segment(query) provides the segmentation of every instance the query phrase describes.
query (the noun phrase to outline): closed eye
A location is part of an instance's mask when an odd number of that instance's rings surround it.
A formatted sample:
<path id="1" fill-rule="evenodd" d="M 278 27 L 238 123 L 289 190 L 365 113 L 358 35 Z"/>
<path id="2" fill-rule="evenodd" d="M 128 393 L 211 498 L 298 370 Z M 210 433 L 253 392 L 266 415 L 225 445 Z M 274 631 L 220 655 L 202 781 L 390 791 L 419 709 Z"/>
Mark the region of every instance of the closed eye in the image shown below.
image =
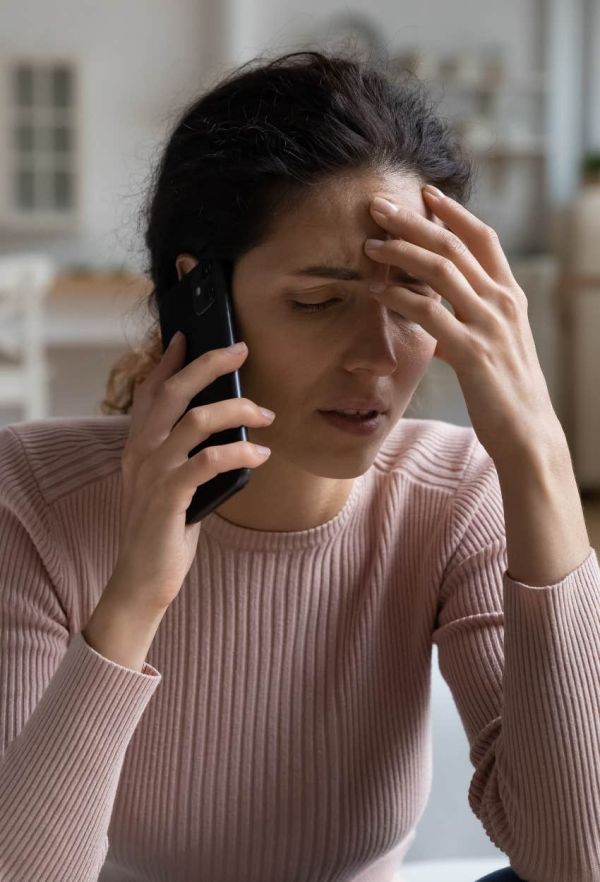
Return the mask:
<path id="1" fill-rule="evenodd" d="M 341 302 L 341 298 L 334 298 L 318 303 L 305 303 L 297 301 L 291 301 L 293 309 L 306 312 L 316 312 L 328 309 L 333 303 Z M 418 279 L 405 275 L 402 277 L 396 277 L 391 284 L 403 285 L 403 284 L 415 287 L 426 284 Z"/>
<path id="2" fill-rule="evenodd" d="M 309 312 L 316 312 L 320 310 L 327 309 L 332 303 L 340 302 L 340 298 L 338 298 L 325 301 L 321 303 L 304 303 L 296 301 L 291 301 L 293 309 Z"/>

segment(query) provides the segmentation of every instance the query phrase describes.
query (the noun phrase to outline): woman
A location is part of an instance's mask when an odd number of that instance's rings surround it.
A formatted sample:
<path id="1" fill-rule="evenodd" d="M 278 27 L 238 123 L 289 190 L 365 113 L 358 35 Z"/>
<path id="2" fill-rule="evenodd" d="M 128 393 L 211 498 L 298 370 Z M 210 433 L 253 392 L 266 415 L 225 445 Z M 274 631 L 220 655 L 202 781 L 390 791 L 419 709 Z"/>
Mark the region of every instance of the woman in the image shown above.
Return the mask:
<path id="1" fill-rule="evenodd" d="M 490 838 L 529 882 L 588 881 L 598 866 L 600 833 L 597 652 L 600 569 L 587 535 L 564 434 L 552 409 L 527 323 L 525 294 L 516 286 L 496 236 L 464 207 L 471 181 L 470 164 L 416 82 L 390 79 L 376 63 L 306 51 L 239 68 L 186 109 L 172 131 L 149 196 L 146 237 L 157 301 L 208 252 L 234 261 L 232 296 L 244 352 L 213 351 L 184 367 L 185 339 L 178 337 L 163 355 L 156 325 L 144 352 L 130 354 L 111 374 L 103 417 L 16 424 L 0 432 L 2 563 L 2 735 L 0 859 L 5 878 L 262 882 L 395 881 L 427 801 L 431 776 L 429 697 L 432 643 L 464 724 L 474 770 L 468 801 Z M 456 369 L 474 427 L 402 417 L 433 356 Z M 223 470 L 252 467 L 250 484 L 198 524 L 185 526 L 185 510 L 197 485 Z M 245 398 L 183 413 L 196 391 L 237 367 Z M 211 448 L 188 460 L 187 452 L 219 428 L 248 425 L 249 443 Z M 327 413 L 346 409 L 379 411 L 370 421 Z M 437 184 L 448 198 L 427 195 L 425 183 Z M 259 457 L 253 443 L 268 444 L 270 457 Z M 379 195 L 401 207 L 387 213 Z M 519 879 L 509 868 L 497 879 Z"/>

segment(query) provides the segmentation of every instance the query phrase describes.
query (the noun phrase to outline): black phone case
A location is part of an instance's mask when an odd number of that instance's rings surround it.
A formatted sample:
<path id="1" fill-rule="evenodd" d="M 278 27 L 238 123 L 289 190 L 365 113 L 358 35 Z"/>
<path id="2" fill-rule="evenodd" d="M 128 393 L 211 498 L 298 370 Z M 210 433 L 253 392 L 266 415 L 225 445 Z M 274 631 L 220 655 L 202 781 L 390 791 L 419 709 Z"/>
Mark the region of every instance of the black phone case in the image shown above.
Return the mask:
<path id="1" fill-rule="evenodd" d="M 201 260 L 192 270 L 185 274 L 172 289 L 158 297 L 158 304 L 163 350 L 165 350 L 172 336 L 179 330 L 185 335 L 187 345 L 184 366 L 210 350 L 230 346 L 238 340 L 230 289 L 232 273 L 232 263 L 220 259 L 209 258 Z M 199 485 L 186 512 L 186 524 L 199 521 L 244 487 L 249 481 L 251 468 L 240 468 L 221 473 Z M 192 408 L 235 397 L 242 397 L 238 370 L 219 377 L 193 397 L 181 418 Z M 194 456 L 206 447 L 248 440 L 245 426 L 241 426 L 213 433 L 188 453 L 188 457 Z"/>

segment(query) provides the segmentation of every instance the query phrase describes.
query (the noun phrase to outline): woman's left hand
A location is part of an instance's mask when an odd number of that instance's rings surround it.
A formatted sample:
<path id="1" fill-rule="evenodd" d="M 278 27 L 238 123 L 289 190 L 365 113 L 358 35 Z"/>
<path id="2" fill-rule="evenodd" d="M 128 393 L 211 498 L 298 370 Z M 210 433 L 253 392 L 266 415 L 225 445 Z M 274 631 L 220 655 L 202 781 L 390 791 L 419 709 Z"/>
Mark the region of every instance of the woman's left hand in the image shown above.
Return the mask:
<path id="1" fill-rule="evenodd" d="M 376 197 L 371 204 L 372 218 L 391 236 L 374 250 L 365 245 L 366 254 L 376 262 L 398 267 L 425 283 L 418 293 L 391 283 L 382 291 L 370 295 L 405 318 L 416 323 L 437 340 L 434 356 L 449 364 L 457 375 L 475 433 L 496 464 L 510 463 L 528 450 L 539 450 L 542 443 L 548 449 L 564 435 L 550 398 L 546 382 L 538 359 L 527 312 L 527 298 L 515 279 L 495 231 L 473 215 L 457 201 L 445 196 L 437 197 L 424 188 L 423 193 L 426 204 L 445 226 L 433 222 L 415 212 L 396 207 L 384 215 L 378 211 L 386 201 Z M 451 305 L 453 313 L 427 291 L 435 291 Z"/>

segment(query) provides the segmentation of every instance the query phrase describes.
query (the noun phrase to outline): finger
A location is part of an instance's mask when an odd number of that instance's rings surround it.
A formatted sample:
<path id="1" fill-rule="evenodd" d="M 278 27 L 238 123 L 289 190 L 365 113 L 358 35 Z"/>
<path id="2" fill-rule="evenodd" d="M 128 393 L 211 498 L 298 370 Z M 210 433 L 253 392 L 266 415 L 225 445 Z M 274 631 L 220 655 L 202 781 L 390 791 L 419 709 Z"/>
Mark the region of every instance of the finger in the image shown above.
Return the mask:
<path id="1" fill-rule="evenodd" d="M 365 250 L 369 257 L 379 262 L 388 263 L 405 270 L 418 280 L 422 280 L 436 292 L 447 300 L 453 308 L 457 317 L 461 320 L 475 320 L 477 310 L 481 308 L 480 298 L 470 285 L 456 265 L 448 260 L 409 242 L 393 239 L 372 250 L 369 246 L 369 239 L 365 244 Z"/>
<path id="2" fill-rule="evenodd" d="M 208 351 L 156 385 L 149 387 L 148 396 L 151 402 L 138 433 L 138 443 L 146 449 L 152 449 L 162 443 L 171 432 L 176 423 L 185 415 L 193 398 L 220 377 L 238 370 L 248 354 L 248 350 L 234 352 L 229 347 Z"/>
<path id="3" fill-rule="evenodd" d="M 434 223 L 416 212 L 400 209 L 397 212 L 381 216 L 380 225 L 389 228 L 395 237 L 425 249 L 450 261 L 456 265 L 474 290 L 481 296 L 492 295 L 497 287 L 495 283 L 461 239 L 444 226 Z"/>
<path id="4" fill-rule="evenodd" d="M 173 335 L 160 359 L 152 368 L 143 381 L 135 385 L 133 391 L 133 400 L 131 412 L 131 421 L 130 434 L 143 426 L 148 411 L 151 405 L 152 391 L 166 379 L 176 373 L 183 366 L 186 348 L 185 336 L 179 332 Z"/>
<path id="5" fill-rule="evenodd" d="M 382 292 L 370 295 L 401 316 L 420 325 L 428 334 L 442 343 L 446 352 L 451 354 L 464 346 L 466 336 L 466 330 L 459 320 L 446 309 L 441 302 L 430 297 L 407 290 L 403 287 L 390 285 Z"/>
<path id="6" fill-rule="evenodd" d="M 422 192 L 427 204 L 434 211 L 437 216 L 447 224 L 448 228 L 464 241 L 468 248 L 491 278 L 501 284 L 505 284 L 514 278 L 508 261 L 500 243 L 499 238 L 495 230 L 483 222 L 457 201 L 445 195 L 439 196 L 424 188 Z"/>

